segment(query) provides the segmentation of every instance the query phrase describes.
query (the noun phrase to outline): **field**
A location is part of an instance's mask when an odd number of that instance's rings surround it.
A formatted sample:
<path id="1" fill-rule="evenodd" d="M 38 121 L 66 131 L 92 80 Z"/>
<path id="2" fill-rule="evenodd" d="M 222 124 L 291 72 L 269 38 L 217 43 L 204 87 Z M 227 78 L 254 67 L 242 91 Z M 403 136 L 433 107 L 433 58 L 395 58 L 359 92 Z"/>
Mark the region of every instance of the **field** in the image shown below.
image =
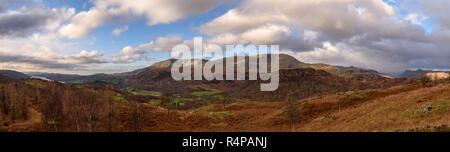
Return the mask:
<path id="1" fill-rule="evenodd" d="M 154 91 L 140 90 L 128 87 L 124 89 L 126 90 L 126 91 L 134 95 L 150 96 L 154 96 L 158 97 L 161 96 L 162 93 L 160 92 Z"/>

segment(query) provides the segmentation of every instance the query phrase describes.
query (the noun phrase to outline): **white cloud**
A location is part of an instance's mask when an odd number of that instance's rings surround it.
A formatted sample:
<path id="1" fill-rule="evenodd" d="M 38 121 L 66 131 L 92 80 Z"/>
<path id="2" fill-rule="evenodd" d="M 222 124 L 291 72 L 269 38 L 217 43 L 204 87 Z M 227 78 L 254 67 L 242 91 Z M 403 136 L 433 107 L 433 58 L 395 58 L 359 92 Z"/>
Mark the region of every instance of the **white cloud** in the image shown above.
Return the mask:
<path id="1" fill-rule="evenodd" d="M 192 40 L 183 40 L 182 36 L 176 35 L 172 35 L 164 37 L 159 37 L 154 41 L 152 41 L 148 43 L 140 44 L 140 45 L 136 47 L 128 46 L 124 47 L 120 52 L 114 55 L 113 63 L 120 64 L 124 64 L 133 63 L 139 61 L 143 59 L 148 59 L 148 57 L 146 56 L 149 51 L 160 52 L 170 52 L 174 46 L 178 45 L 179 44 L 186 44 L 190 46 L 194 45 L 193 44 Z"/>
<path id="2" fill-rule="evenodd" d="M 411 14 L 408 14 L 405 18 L 406 21 L 409 21 L 414 24 L 420 25 L 428 18 L 425 16 L 414 13 Z"/>
<path id="3" fill-rule="evenodd" d="M 94 6 L 89 10 L 80 12 L 72 19 L 71 23 L 64 26 L 59 30 L 60 35 L 63 37 L 72 39 L 85 37 L 92 33 L 98 27 L 106 23 L 113 23 L 117 22 L 124 23 L 135 20 L 143 16 L 146 18 L 148 25 L 165 24 L 173 22 L 193 14 L 200 14 L 214 8 L 219 2 L 219 0 L 192 0 L 188 1 L 184 0 L 133 0 L 132 2 L 128 0 L 94 0 Z"/>
<path id="4" fill-rule="evenodd" d="M 64 56 L 64 61 L 68 63 L 83 64 L 97 64 L 108 63 L 108 61 L 104 58 L 102 54 L 101 54 L 97 51 L 90 51 L 92 52 L 85 51 L 81 51 L 80 53 L 72 55 L 68 55 Z"/>
<path id="5" fill-rule="evenodd" d="M 8 38 L 23 37 L 27 37 L 35 33 L 39 33 L 46 32 L 50 31 L 51 32 L 58 28 L 62 21 L 67 20 L 74 13 L 74 9 L 72 8 L 51 9 L 51 10 L 41 7 L 30 7 L 24 6 L 18 10 L 9 10 L 4 12 L 0 12 L 0 38 Z"/>
<path id="6" fill-rule="evenodd" d="M 164 37 L 159 37 L 157 38 L 155 43 L 152 47 L 152 50 L 155 51 L 160 52 L 164 51 L 168 52 L 171 51 L 174 46 L 180 44 L 184 43 L 184 41 L 182 37 L 178 35 L 174 35 L 170 36 Z"/>
<path id="7" fill-rule="evenodd" d="M 77 14 L 72 18 L 71 23 L 63 26 L 59 29 L 59 34 L 63 37 L 71 39 L 77 38 L 86 37 L 96 28 L 111 18 L 107 13 L 96 9 L 92 9 L 88 11 L 84 11 Z"/>
<path id="8" fill-rule="evenodd" d="M 428 19 L 432 19 L 444 24 L 450 20 L 448 10 L 448 1 L 442 0 L 435 1 L 415 0 L 416 1 L 423 1 L 423 6 L 429 6 L 428 11 L 416 12 L 411 12 L 405 17 L 399 13 L 403 5 L 392 6 L 382 0 L 342 0 L 338 1 L 332 0 L 282 0 L 278 1 L 264 0 L 244 0 L 236 7 L 207 23 L 198 27 L 198 31 L 210 37 L 209 41 L 221 44 L 240 43 L 265 44 L 280 44 L 280 48 L 285 51 L 299 52 L 299 56 L 308 59 L 312 59 L 316 62 L 360 66 L 367 67 L 390 73 L 395 71 L 400 72 L 405 68 L 416 67 L 430 67 L 449 68 L 450 63 L 446 58 L 450 57 L 448 50 L 450 46 L 444 42 L 450 40 L 450 30 L 442 27 L 434 29 L 432 34 L 427 34 L 421 24 Z M 409 0 L 404 3 L 414 3 Z M 394 0 L 390 3 L 399 3 Z M 433 10 L 434 6 L 438 10 Z"/>
<path id="9" fill-rule="evenodd" d="M 275 42 L 279 42 L 279 41 L 284 39 L 290 35 L 292 31 L 291 31 L 289 27 L 281 25 L 265 25 L 254 29 L 252 29 L 242 34 L 242 39 L 248 40 L 254 43 L 255 44 L 272 44 Z"/>
<path id="10" fill-rule="evenodd" d="M 113 58 L 112 62 L 116 64 L 124 64 L 133 63 L 147 57 L 144 55 L 146 55 L 153 45 L 154 42 L 148 42 L 150 43 L 142 44 L 134 48 L 130 46 L 127 46 L 123 48 L 120 52 L 112 56 L 116 57 L 114 58 Z"/>
<path id="11" fill-rule="evenodd" d="M 113 35 L 118 36 L 122 34 L 122 33 L 127 31 L 128 30 L 128 26 L 125 26 L 121 28 L 116 28 L 110 33 Z"/>
<path id="12" fill-rule="evenodd" d="M 427 0 L 410 0 L 405 2 L 409 9 L 412 9 L 409 7 L 416 7 L 413 9 L 409 11 L 415 11 L 419 13 L 423 13 L 424 14 L 430 18 L 435 22 L 446 28 L 450 28 L 450 11 L 449 7 L 450 5 L 450 1 L 446 0 L 435 0 L 431 1 Z"/>
<path id="13" fill-rule="evenodd" d="M 292 53 L 296 58 L 304 62 L 311 63 L 323 63 L 325 60 L 327 64 L 345 66 L 354 66 L 371 69 L 381 70 L 388 73 L 399 73 L 398 69 L 403 69 L 407 66 L 400 62 L 379 56 L 368 53 L 358 50 L 359 49 L 368 49 L 366 48 L 352 48 L 354 47 L 342 43 L 334 45 L 330 43 L 324 43 L 323 48 L 317 48 L 311 51 Z"/>
<path id="14" fill-rule="evenodd" d="M 439 0 L 427 1 L 423 0 L 399 1 L 389 0 L 397 5 L 392 7 L 384 0 L 283 0 L 278 1 L 268 0 L 242 0 L 226 13 L 197 28 L 197 31 L 209 38 L 205 43 L 228 44 L 280 44 L 282 50 L 295 52 L 302 60 L 309 62 L 321 62 L 333 64 L 366 67 L 389 72 L 400 71 L 406 68 L 430 68 L 449 69 L 450 47 L 450 12 L 448 0 Z M 80 44 L 87 45 L 90 41 L 76 40 L 68 41 L 60 38 L 74 39 L 87 37 L 99 27 L 105 24 L 109 24 L 113 26 L 124 25 L 111 31 L 111 35 L 119 35 L 128 30 L 127 23 L 144 18 L 149 26 L 160 24 L 169 24 L 192 15 L 204 13 L 216 7 L 220 2 L 216 0 L 194 0 L 190 1 L 182 0 L 127 0 L 92 0 L 92 7 L 84 11 L 77 12 L 72 8 L 59 8 L 51 9 L 47 8 L 38 0 L 29 5 L 18 7 L 22 0 L 16 1 L 6 0 L 0 8 L 0 68 L 12 67 L 27 71 L 36 70 L 91 72 L 96 68 L 88 68 L 84 65 L 99 63 L 95 66 L 117 71 L 117 68 L 107 68 L 108 60 L 98 51 L 85 51 L 74 53 L 73 50 L 80 50 Z M 184 40 L 180 35 L 169 35 L 141 45 L 124 47 L 120 52 L 112 56 L 114 63 L 132 63 L 146 59 L 150 51 L 161 52 L 170 51 L 174 45 L 185 43 L 192 47 L 192 40 Z M 430 33 L 426 33 L 423 24 L 432 23 L 436 25 Z"/>

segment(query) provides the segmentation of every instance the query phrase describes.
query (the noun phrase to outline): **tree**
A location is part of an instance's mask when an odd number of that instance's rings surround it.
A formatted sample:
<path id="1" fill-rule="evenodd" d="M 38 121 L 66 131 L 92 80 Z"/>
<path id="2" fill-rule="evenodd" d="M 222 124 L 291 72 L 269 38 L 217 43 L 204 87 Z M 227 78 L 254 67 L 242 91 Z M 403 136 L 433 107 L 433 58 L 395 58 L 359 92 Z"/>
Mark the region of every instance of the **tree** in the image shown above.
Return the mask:
<path id="1" fill-rule="evenodd" d="M 299 119 L 299 112 L 298 107 L 293 99 L 292 99 L 289 94 L 287 102 L 287 104 L 284 111 L 285 116 L 289 123 L 292 125 L 292 129 L 296 128 L 295 127 L 295 125 Z"/>
<path id="2" fill-rule="evenodd" d="M 223 107 L 225 110 L 227 102 L 227 98 L 226 98 L 222 95 L 215 95 L 211 97 L 214 98 L 212 99 L 220 102 L 223 104 Z"/>
<path id="3" fill-rule="evenodd" d="M 44 90 L 43 96 L 44 95 L 45 96 L 42 103 L 40 108 L 43 115 L 43 123 L 44 127 L 46 127 L 50 125 L 53 126 L 54 131 L 58 131 L 58 124 L 63 118 L 63 97 L 62 90 L 55 84 L 51 83 L 49 88 Z"/>
<path id="4" fill-rule="evenodd" d="M 82 102 L 81 107 L 81 109 L 84 115 L 85 120 L 87 124 L 88 132 L 93 132 L 96 126 L 94 120 L 98 119 L 99 113 L 100 108 L 102 107 L 100 102 L 96 101 L 98 100 L 95 100 L 99 98 L 96 93 L 88 91 L 83 91 L 83 97 L 81 101 Z"/>
<path id="5" fill-rule="evenodd" d="M 64 104 L 65 108 L 63 108 L 67 111 L 65 112 L 67 120 L 72 128 L 74 130 L 78 132 L 82 131 L 82 127 L 81 123 L 82 123 L 80 106 L 81 104 L 81 98 L 82 94 L 77 91 L 69 91 L 68 96 L 70 96 L 67 101 L 65 105 Z"/>
<path id="6" fill-rule="evenodd" d="M 182 99 L 180 95 L 178 94 L 173 94 L 171 98 L 171 105 L 175 106 L 176 109 L 178 109 L 178 108 L 181 104 L 182 103 Z"/>
<path id="7" fill-rule="evenodd" d="M 431 79 L 425 75 L 423 75 L 420 79 L 420 81 L 422 85 L 423 86 L 424 86 L 431 82 Z"/>
<path id="8" fill-rule="evenodd" d="M 110 86 L 108 86 L 107 89 L 109 97 L 109 115 L 108 113 L 109 120 L 109 124 L 108 131 L 111 132 L 112 132 L 113 120 L 113 108 L 114 110 L 113 103 L 113 97 L 115 93 L 116 92 L 112 91 L 112 87 Z"/>
<path id="9" fill-rule="evenodd" d="M 161 103 L 166 106 L 168 113 L 169 116 L 170 112 L 170 105 L 171 101 L 170 98 L 170 94 L 164 92 L 162 93 L 160 99 L 161 97 Z"/>
<path id="10" fill-rule="evenodd" d="M 2 86 L 0 89 L 0 106 L 2 114 L 6 115 L 9 113 L 8 102 L 7 104 L 8 94 L 6 93 L 9 93 L 5 90 L 7 90 L 5 86 Z"/>
<path id="11" fill-rule="evenodd" d="M 448 72 L 448 76 L 446 80 L 449 84 L 450 81 L 450 72 Z"/>
<path id="12" fill-rule="evenodd" d="M 142 131 L 142 127 L 144 122 L 145 122 L 145 107 L 139 103 L 133 102 L 132 105 L 132 115 L 131 113 L 132 118 L 133 128 L 135 132 L 139 132 Z"/>

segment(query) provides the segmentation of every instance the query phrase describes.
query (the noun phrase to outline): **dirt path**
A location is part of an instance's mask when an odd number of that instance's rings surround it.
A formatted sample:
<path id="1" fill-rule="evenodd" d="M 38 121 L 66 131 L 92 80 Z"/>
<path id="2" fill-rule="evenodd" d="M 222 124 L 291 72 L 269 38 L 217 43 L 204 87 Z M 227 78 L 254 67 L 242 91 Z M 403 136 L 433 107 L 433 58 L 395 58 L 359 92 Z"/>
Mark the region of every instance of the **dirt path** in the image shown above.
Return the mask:
<path id="1" fill-rule="evenodd" d="M 6 129 L 10 130 L 19 131 L 36 131 L 37 128 L 40 128 L 41 122 L 41 117 L 42 117 L 41 113 L 38 112 L 32 108 L 29 108 L 29 117 L 31 117 L 27 120 L 23 120 L 17 121 L 6 128 Z"/>

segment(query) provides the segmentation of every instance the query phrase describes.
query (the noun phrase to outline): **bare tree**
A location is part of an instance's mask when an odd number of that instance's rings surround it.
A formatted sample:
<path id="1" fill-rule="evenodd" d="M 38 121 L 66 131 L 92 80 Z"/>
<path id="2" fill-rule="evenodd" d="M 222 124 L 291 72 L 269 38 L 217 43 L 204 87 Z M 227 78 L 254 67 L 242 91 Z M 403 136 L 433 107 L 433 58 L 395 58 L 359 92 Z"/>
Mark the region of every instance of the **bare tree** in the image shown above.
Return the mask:
<path id="1" fill-rule="evenodd" d="M 108 114 L 109 118 L 109 132 L 112 132 L 113 120 L 113 96 L 114 93 L 109 89 L 111 88 L 108 88 L 109 94 L 109 116 Z"/>
<path id="2" fill-rule="evenodd" d="M 420 81 L 422 85 L 423 86 L 424 86 L 431 82 L 430 78 L 425 75 L 423 75 L 420 79 Z"/>
<path id="3" fill-rule="evenodd" d="M 145 108 L 141 104 L 134 102 L 132 104 L 132 120 L 131 120 L 133 124 L 133 128 L 135 132 L 141 132 L 142 130 L 143 123 L 145 122 Z"/>
<path id="4" fill-rule="evenodd" d="M 100 107 L 100 106 L 99 102 L 96 101 L 97 97 L 98 96 L 94 93 L 87 91 L 83 91 L 83 97 L 81 101 L 82 102 L 81 107 L 82 112 L 87 125 L 87 128 L 88 132 L 93 132 L 96 126 L 94 120 L 97 119 L 98 114 Z"/>
<path id="5" fill-rule="evenodd" d="M 295 102 L 291 97 L 291 95 L 288 96 L 287 104 L 284 111 L 285 115 L 285 116 L 288 121 L 292 126 L 292 131 L 295 127 L 295 125 L 299 119 L 299 115 L 298 104 L 297 106 Z"/>

